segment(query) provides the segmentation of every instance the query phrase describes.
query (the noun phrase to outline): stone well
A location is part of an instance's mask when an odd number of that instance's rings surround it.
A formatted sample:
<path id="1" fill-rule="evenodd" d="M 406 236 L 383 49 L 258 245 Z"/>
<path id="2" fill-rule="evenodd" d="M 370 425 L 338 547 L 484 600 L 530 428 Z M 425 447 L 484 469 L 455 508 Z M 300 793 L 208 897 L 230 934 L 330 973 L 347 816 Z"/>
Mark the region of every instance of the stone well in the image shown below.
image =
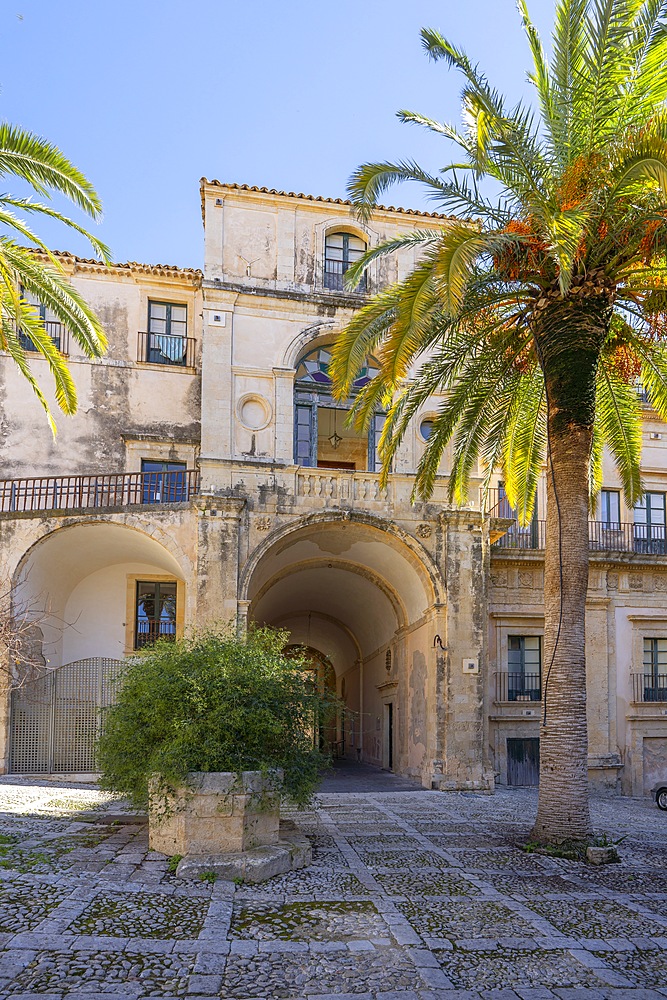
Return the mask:
<path id="1" fill-rule="evenodd" d="M 169 855 L 191 856 L 236 853 L 277 844 L 279 839 L 280 788 L 282 781 L 282 772 L 243 771 L 239 774 L 227 772 L 189 772 L 182 787 L 165 797 L 158 778 L 152 780 L 149 789 L 149 849 Z"/>

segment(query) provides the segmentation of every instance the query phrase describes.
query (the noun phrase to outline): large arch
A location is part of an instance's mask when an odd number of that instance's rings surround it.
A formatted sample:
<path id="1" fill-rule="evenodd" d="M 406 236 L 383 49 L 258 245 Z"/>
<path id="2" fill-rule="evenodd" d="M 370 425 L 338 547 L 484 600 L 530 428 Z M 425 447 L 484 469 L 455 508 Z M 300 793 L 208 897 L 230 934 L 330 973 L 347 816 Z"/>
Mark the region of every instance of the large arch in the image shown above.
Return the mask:
<path id="1" fill-rule="evenodd" d="M 285 350 L 282 360 L 282 368 L 296 368 L 299 358 L 309 346 L 316 347 L 319 343 L 329 342 L 336 327 L 335 321 L 327 320 L 311 325 L 300 331 L 291 341 Z"/>
<path id="2" fill-rule="evenodd" d="M 33 543 L 20 559 L 13 578 L 13 599 L 16 612 L 37 620 L 44 636 L 43 649 L 45 658 L 54 666 L 89 657 L 121 657 L 133 647 L 133 606 L 135 581 L 175 582 L 177 586 L 177 613 L 179 624 L 183 621 L 185 583 L 188 578 L 188 568 L 181 552 L 175 553 L 168 548 L 166 535 L 158 541 L 154 527 L 150 534 L 136 526 L 105 520 L 83 520 L 53 528 Z"/>
<path id="3" fill-rule="evenodd" d="M 307 516 L 274 531 L 254 552 L 241 573 L 239 593 L 251 620 L 288 630 L 289 642 L 317 650 L 334 668 L 338 693 L 346 705 L 338 741 L 345 739 L 346 755 L 415 775 L 423 774 L 428 744 L 425 717 L 413 724 L 414 709 L 423 712 L 428 687 L 435 679 L 426 675 L 432 652 L 431 622 L 445 600 L 444 585 L 436 564 L 420 543 L 389 521 L 363 512 L 328 511 Z"/>

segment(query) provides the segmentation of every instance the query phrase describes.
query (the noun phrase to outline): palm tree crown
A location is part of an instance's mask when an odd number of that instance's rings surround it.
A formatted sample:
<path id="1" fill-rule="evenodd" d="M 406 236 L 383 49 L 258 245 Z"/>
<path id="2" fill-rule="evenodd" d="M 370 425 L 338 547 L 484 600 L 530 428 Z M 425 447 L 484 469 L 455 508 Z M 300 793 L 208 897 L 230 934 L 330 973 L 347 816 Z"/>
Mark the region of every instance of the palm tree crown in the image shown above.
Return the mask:
<path id="1" fill-rule="evenodd" d="M 382 442 L 385 475 L 409 421 L 432 393 L 446 393 L 416 477 L 415 493 L 429 496 L 445 445 L 455 438 L 450 490 L 454 498 L 464 500 L 468 477 L 481 457 L 489 478 L 501 466 L 509 499 L 524 522 L 530 519 L 547 437 L 545 383 L 540 352 L 548 351 L 547 336 L 535 335 L 552 312 L 589 310 L 605 331 L 589 345 L 595 360 L 594 393 L 574 379 L 572 404 L 584 423 L 596 416 L 591 473 L 592 501 L 599 486 L 602 445 L 607 444 L 616 459 L 629 504 L 640 495 L 640 402 L 635 385 L 640 379 L 654 408 L 667 420 L 667 354 L 662 335 L 667 329 L 667 98 L 667 3 L 656 0 L 562 0 L 557 9 L 552 62 L 549 66 L 523 0 L 518 3 L 534 60 L 532 79 L 538 95 L 540 113 L 521 104 L 510 109 L 466 55 L 432 29 L 422 31 L 423 46 L 433 59 L 443 59 L 464 73 L 463 130 L 404 110 L 400 119 L 421 125 L 457 143 L 463 159 L 433 176 L 409 162 L 366 164 L 354 173 L 349 190 L 362 214 L 369 213 L 382 191 L 398 180 L 422 182 L 440 208 L 457 214 L 440 232 L 421 231 L 375 246 L 348 274 L 352 286 L 372 259 L 410 245 L 421 249 L 421 262 L 405 281 L 385 291 L 360 310 L 339 339 L 332 371 L 343 397 L 367 352 L 377 354 L 382 372 L 357 399 L 356 418 L 363 425 L 380 402 L 392 400 Z M 502 186 L 499 199 L 492 200 L 480 189 L 484 177 Z M 407 377 L 422 355 L 428 356 L 413 377 Z M 568 380 L 570 358 L 563 359 Z"/>
<path id="2" fill-rule="evenodd" d="M 488 482 L 501 469 L 508 498 L 524 524 L 530 519 L 544 458 L 548 469 L 544 602 L 545 679 L 540 737 L 540 795 L 534 835 L 537 839 L 586 838 L 592 833 L 588 805 L 585 626 L 588 573 L 588 510 L 600 485 L 601 454 L 605 444 L 614 455 L 629 504 L 641 496 L 639 379 L 660 417 L 667 415 L 667 0 L 558 0 L 549 62 L 523 0 L 517 3 L 531 50 L 537 106 L 509 106 L 464 53 L 433 29 L 421 32 L 427 54 L 463 72 L 462 129 L 403 110 L 402 121 L 422 125 L 457 145 L 459 158 L 433 176 L 412 162 L 365 164 L 354 173 L 349 190 L 362 215 L 369 213 L 382 191 L 398 180 L 420 181 L 441 209 L 455 216 L 438 231 L 419 231 L 375 246 L 346 273 L 353 287 L 372 259 L 410 245 L 419 252 L 419 261 L 406 280 L 377 295 L 359 311 L 340 336 L 331 369 L 337 391 L 344 398 L 364 358 L 371 353 L 379 360 L 380 374 L 356 397 L 355 420 L 365 425 L 380 404 L 389 410 L 380 446 L 384 476 L 413 415 L 435 393 L 442 399 L 415 481 L 415 494 L 430 496 L 445 445 L 453 439 L 453 461 L 448 488 L 454 500 L 464 500 L 469 476 L 481 461 Z"/>
<path id="3" fill-rule="evenodd" d="M 100 356 L 106 348 L 106 338 L 99 321 L 79 293 L 71 286 L 58 260 L 25 219 L 31 215 L 52 218 L 87 237 L 96 253 L 108 261 L 108 251 L 105 245 L 77 223 L 42 201 L 2 194 L 0 198 L 0 223 L 6 229 L 0 236 L 0 349 L 8 352 L 37 395 L 54 433 L 55 428 L 47 400 L 31 369 L 26 344 L 46 358 L 55 383 L 55 401 L 66 414 L 75 413 L 77 405 L 76 389 L 65 360 L 47 331 L 35 300 L 51 312 L 64 325 L 87 356 Z M 40 199 L 55 192 L 63 195 L 94 219 L 101 218 L 101 203 L 92 185 L 56 147 L 32 133 L 6 123 L 0 123 L 0 176 L 10 175 L 28 184 Z M 32 249 L 16 242 L 16 237 L 34 244 Z"/>

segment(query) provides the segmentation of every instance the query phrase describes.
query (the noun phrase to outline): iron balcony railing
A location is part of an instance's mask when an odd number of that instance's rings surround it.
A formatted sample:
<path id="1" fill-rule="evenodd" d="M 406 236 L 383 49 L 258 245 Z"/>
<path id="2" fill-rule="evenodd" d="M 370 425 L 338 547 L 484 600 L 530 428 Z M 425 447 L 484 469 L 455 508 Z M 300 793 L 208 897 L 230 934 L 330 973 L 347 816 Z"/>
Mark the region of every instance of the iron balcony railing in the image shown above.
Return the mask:
<path id="1" fill-rule="evenodd" d="M 655 674 L 639 672 L 631 674 L 632 684 L 632 698 L 634 703 L 646 703 L 667 702 L 667 674 Z"/>
<path id="2" fill-rule="evenodd" d="M 496 686 L 495 701 L 500 703 L 515 702 L 539 702 L 541 698 L 541 674 L 535 673 L 498 671 L 495 675 Z"/>
<path id="3" fill-rule="evenodd" d="M 55 321 L 44 321 L 43 326 L 59 352 L 64 355 L 69 355 L 69 330 L 62 323 Z M 19 341 L 25 351 L 32 352 L 38 352 L 38 348 L 27 334 L 19 329 L 18 336 Z"/>
<path id="4" fill-rule="evenodd" d="M 138 335 L 137 360 L 142 363 L 157 364 L 173 367 L 190 368 L 195 367 L 195 340 L 186 336 L 162 334 L 140 331 Z"/>
<path id="5" fill-rule="evenodd" d="M 348 289 L 345 284 L 344 275 L 352 263 L 339 260 L 326 259 L 324 266 L 324 287 L 328 289 L 339 291 L 346 291 L 358 293 L 364 293 L 367 289 L 366 275 L 364 274 L 354 289 Z"/>
<path id="6" fill-rule="evenodd" d="M 152 620 L 148 621 L 138 621 L 136 625 L 135 636 L 135 649 L 141 649 L 151 645 L 160 640 L 175 641 L 176 637 L 176 627 L 174 622 L 170 621 L 161 621 Z"/>
<path id="7" fill-rule="evenodd" d="M 170 472 L 152 472 L 148 473 L 49 477 L 0 481 L 0 513 L 118 507 L 135 504 L 166 504 L 186 502 L 198 491 L 198 470 L 178 470 Z"/>
<path id="8" fill-rule="evenodd" d="M 667 555 L 667 543 L 664 526 L 619 522 L 589 521 L 589 551 L 621 552 L 656 555 Z M 546 534 L 546 520 L 534 520 L 528 526 L 522 527 L 516 521 L 505 534 L 494 543 L 495 548 L 505 549 L 534 550 L 544 549 Z M 495 516 L 512 516 L 497 513 Z"/>

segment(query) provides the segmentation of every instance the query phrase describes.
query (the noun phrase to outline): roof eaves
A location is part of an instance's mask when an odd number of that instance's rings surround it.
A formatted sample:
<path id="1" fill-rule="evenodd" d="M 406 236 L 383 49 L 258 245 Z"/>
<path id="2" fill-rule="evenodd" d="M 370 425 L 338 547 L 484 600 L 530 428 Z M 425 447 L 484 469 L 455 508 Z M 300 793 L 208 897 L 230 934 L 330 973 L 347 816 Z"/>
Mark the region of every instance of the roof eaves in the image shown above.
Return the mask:
<path id="1" fill-rule="evenodd" d="M 240 191 L 248 191 L 282 197 L 293 198 L 314 202 L 334 204 L 355 207 L 352 201 L 345 199 L 311 195 L 298 192 L 288 192 L 276 189 L 245 184 L 227 183 L 214 179 L 210 180 L 202 176 L 200 184 L 202 216 L 204 222 L 204 189 L 206 185 Z M 454 217 L 440 213 L 432 212 L 432 213 L 414 209 L 390 206 L 376 205 L 374 211 L 408 215 L 426 218 L 451 221 Z"/>

